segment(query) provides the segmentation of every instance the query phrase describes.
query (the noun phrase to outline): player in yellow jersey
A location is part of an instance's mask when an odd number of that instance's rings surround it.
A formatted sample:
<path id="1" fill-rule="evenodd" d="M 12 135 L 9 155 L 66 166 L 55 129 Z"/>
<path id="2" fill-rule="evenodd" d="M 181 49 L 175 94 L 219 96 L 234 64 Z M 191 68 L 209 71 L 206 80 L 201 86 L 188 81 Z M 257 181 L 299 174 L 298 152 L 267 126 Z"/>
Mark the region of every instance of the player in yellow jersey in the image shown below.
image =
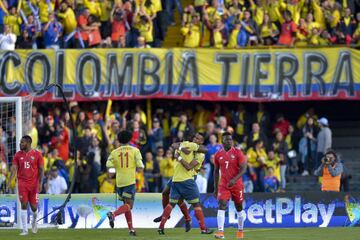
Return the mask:
<path id="1" fill-rule="evenodd" d="M 187 206 L 183 199 L 179 199 L 178 204 L 182 213 L 183 213 L 185 221 L 185 231 L 188 232 L 191 230 L 191 217 L 188 210 Z M 194 152 L 194 158 L 198 163 L 194 169 L 193 170 L 194 180 L 196 180 L 196 177 L 201 168 L 202 165 L 205 158 L 204 152 L 205 154 L 208 150 L 206 149 L 200 149 L 196 152 Z M 164 188 L 162 194 L 162 201 L 163 209 L 167 208 L 166 207 L 169 203 L 170 194 L 170 190 L 172 185 L 172 179 L 170 179 Z M 192 140 L 192 142 L 193 142 L 199 145 L 202 145 L 204 141 L 204 137 L 200 134 L 196 134 Z M 180 145 L 182 143 L 174 143 L 171 147 L 172 149 L 179 149 Z M 156 222 L 154 223 L 161 222 L 162 216 L 159 216 L 152 221 Z M 187 153 L 188 153 L 186 148 L 181 149 Z M 176 154 L 180 154 L 179 153 L 179 150 L 176 150 Z M 202 153 L 201 150 L 205 150 Z M 178 155 L 175 157 L 177 158 L 179 156 Z"/>
<path id="2" fill-rule="evenodd" d="M 129 236 L 136 236 L 136 233 L 133 227 L 132 222 L 132 216 L 131 211 L 134 202 L 136 189 L 136 173 L 137 169 L 143 169 L 144 167 L 141 154 L 139 150 L 135 147 L 128 145 L 132 137 L 132 133 L 128 131 L 121 131 L 118 135 L 118 139 L 121 145 L 120 147 L 112 151 L 107 160 L 106 165 L 107 168 L 112 168 L 113 166 L 116 170 L 116 180 L 117 192 L 120 200 L 121 200 L 125 203 L 113 212 L 108 212 L 107 214 L 111 228 L 114 228 L 114 221 L 115 217 L 119 215 L 124 214 L 128 225 L 129 231 Z"/>
<path id="3" fill-rule="evenodd" d="M 194 170 L 199 164 L 199 158 L 196 159 L 195 152 L 205 152 L 206 148 L 195 143 L 199 141 L 203 141 L 203 136 L 199 133 L 194 136 L 194 142 L 184 141 L 180 145 L 178 149 L 179 157 L 178 155 L 177 160 L 174 164 L 174 175 L 172 179 L 173 182 L 171 186 L 170 195 L 170 202 L 165 208 L 163 212 L 160 225 L 158 231 L 159 235 L 164 235 L 164 226 L 170 215 L 172 210 L 180 200 L 184 199 L 194 207 L 195 216 L 199 222 L 201 234 L 210 234 L 214 232 L 206 227 L 204 221 L 204 217 L 200 203 L 199 197 L 200 197 L 199 191 L 195 182 L 194 177 Z"/>

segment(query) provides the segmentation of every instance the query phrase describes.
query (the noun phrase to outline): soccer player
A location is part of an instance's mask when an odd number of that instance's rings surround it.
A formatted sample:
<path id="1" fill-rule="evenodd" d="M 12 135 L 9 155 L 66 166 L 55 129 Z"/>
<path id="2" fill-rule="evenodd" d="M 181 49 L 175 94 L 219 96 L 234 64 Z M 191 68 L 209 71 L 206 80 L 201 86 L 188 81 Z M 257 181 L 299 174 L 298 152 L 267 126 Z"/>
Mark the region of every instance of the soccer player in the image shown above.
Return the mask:
<path id="1" fill-rule="evenodd" d="M 218 230 L 215 234 L 215 238 L 222 239 L 224 238 L 224 231 L 225 213 L 228 202 L 231 198 L 234 202 L 238 218 L 238 230 L 236 235 L 237 239 L 242 239 L 244 235 L 243 232 L 243 225 L 245 218 L 245 212 L 242 206 L 244 190 L 242 180 L 242 176 L 246 171 L 247 160 L 242 151 L 233 147 L 233 142 L 232 135 L 226 131 L 222 136 L 223 148 L 215 154 L 214 167 L 214 194 L 218 201 L 218 212 L 217 216 Z M 219 181 L 219 170 L 221 175 L 220 182 Z"/>
<path id="2" fill-rule="evenodd" d="M 107 168 L 115 167 L 116 171 L 116 180 L 117 192 L 120 200 L 122 200 L 124 204 L 117 209 L 113 212 L 108 212 L 107 214 L 111 228 L 114 228 L 114 221 L 115 217 L 119 215 L 124 214 L 127 222 L 130 236 L 136 236 L 136 233 L 133 227 L 132 222 L 132 217 L 131 210 L 133 207 L 135 197 L 136 187 L 136 173 L 137 169 L 143 169 L 144 167 L 141 154 L 139 150 L 135 147 L 129 145 L 132 138 L 132 132 L 126 131 L 121 131 L 118 135 L 118 139 L 121 145 L 120 147 L 112 151 L 108 158 L 106 164 Z"/>
<path id="3" fill-rule="evenodd" d="M 38 195 L 42 190 L 43 173 L 44 165 L 44 161 L 41 153 L 36 150 L 31 148 L 32 140 L 30 136 L 26 135 L 21 138 L 20 145 L 20 151 L 16 152 L 16 153 L 13 159 L 13 164 L 11 168 L 10 183 L 14 177 L 17 176 L 18 184 L 18 189 L 19 197 L 21 205 L 21 211 L 22 233 L 19 235 L 27 235 L 28 233 L 27 220 L 28 216 L 27 211 L 28 203 L 32 211 L 32 232 L 37 234 L 37 215 Z"/>
<path id="4" fill-rule="evenodd" d="M 185 221 L 185 231 L 188 232 L 191 230 L 191 217 L 188 210 L 187 206 L 183 200 L 184 199 L 179 199 L 178 204 L 182 213 L 183 213 Z M 172 185 L 172 179 L 170 179 L 167 184 L 164 188 L 162 194 L 162 202 L 163 208 L 164 210 L 169 203 L 170 194 L 170 190 Z M 195 179 L 197 175 L 200 170 L 205 157 L 204 153 L 199 152 L 195 152 L 193 157 L 197 160 L 198 164 L 193 170 L 194 178 Z M 195 136 L 192 141 L 198 145 L 202 145 L 204 141 L 204 138 L 199 133 L 199 136 Z M 180 143 L 174 143 L 171 147 L 175 149 L 177 149 L 180 147 Z M 157 222 L 161 222 L 162 216 L 159 216 L 152 221 Z"/>
<path id="5" fill-rule="evenodd" d="M 194 170 L 199 164 L 199 160 L 195 157 L 194 153 L 198 151 L 202 152 L 206 152 L 206 147 L 200 146 L 194 142 L 202 142 L 204 137 L 200 134 L 196 134 L 193 142 L 186 141 L 181 143 L 178 150 L 179 156 L 176 161 L 174 165 L 174 175 L 172 179 L 173 182 L 171 187 L 170 194 L 170 202 L 165 208 L 163 212 L 160 225 L 158 231 L 159 235 L 164 235 L 164 226 L 170 215 L 172 210 L 181 199 L 184 199 L 193 206 L 195 212 L 195 216 L 199 222 L 201 234 L 210 234 L 214 232 L 206 227 L 204 221 L 204 217 L 200 203 L 199 199 L 200 195 L 196 184 L 194 178 Z"/>

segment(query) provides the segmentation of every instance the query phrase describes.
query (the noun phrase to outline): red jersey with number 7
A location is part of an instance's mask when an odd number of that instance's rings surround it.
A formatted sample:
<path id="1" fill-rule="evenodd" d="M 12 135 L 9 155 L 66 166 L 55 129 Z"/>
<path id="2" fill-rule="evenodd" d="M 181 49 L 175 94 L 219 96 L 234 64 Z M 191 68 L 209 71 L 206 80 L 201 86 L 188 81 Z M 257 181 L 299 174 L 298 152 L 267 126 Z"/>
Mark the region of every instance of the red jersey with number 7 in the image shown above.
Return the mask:
<path id="1" fill-rule="evenodd" d="M 215 155 L 215 159 L 214 162 L 215 166 L 219 167 L 220 171 L 220 181 L 219 186 L 227 187 L 228 183 L 240 172 L 241 165 L 246 164 L 247 159 L 245 155 L 243 154 L 241 150 L 240 150 L 233 147 L 227 151 L 223 149 L 219 150 Z M 243 185 L 242 180 L 242 178 L 239 178 L 239 179 L 235 185 Z"/>
<path id="2" fill-rule="evenodd" d="M 37 186 L 39 181 L 39 176 L 38 172 L 39 168 L 43 168 L 44 166 L 44 161 L 42 155 L 39 151 L 32 149 L 30 151 L 26 153 L 25 151 L 18 151 L 15 155 L 13 159 L 13 164 L 17 166 L 17 174 L 18 182 L 19 186 Z"/>

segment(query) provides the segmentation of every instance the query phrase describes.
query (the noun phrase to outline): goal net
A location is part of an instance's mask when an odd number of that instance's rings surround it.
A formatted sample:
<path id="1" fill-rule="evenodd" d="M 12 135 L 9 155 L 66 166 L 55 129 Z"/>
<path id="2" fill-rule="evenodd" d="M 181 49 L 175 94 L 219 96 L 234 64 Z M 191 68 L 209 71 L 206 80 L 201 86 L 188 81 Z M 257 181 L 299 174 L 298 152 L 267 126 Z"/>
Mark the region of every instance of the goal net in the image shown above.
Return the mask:
<path id="1" fill-rule="evenodd" d="M 33 96 L 27 96 L 25 97 L 0 97 L 0 161 L 0 166 L 2 170 L 0 173 L 0 194 L 9 193 L 16 193 L 16 190 L 10 188 L 10 189 L 7 193 L 5 187 L 6 186 L 5 182 L 8 180 L 8 176 L 14 155 L 19 149 L 19 144 L 22 136 L 28 134 L 32 127 L 32 110 Z M 16 213 L 17 219 L 15 219 L 15 214 L 12 220 L 16 223 L 20 223 L 20 214 L 17 214 Z M 18 213 L 19 213 L 20 207 L 19 200 L 17 200 L 17 209 Z M 15 226 L 20 226 L 19 224 L 15 224 Z"/>

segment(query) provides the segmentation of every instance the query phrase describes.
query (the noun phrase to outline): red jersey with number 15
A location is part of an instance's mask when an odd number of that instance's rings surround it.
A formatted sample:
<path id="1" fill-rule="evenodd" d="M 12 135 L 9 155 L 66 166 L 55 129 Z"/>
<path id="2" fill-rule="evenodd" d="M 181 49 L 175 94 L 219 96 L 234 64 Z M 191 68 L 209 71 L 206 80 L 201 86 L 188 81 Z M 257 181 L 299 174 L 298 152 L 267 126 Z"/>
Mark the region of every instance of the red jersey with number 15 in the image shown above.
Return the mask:
<path id="1" fill-rule="evenodd" d="M 19 185 L 32 186 L 37 186 L 39 181 L 38 171 L 39 169 L 44 167 L 44 161 L 42 155 L 39 151 L 32 149 L 30 151 L 26 153 L 25 151 L 18 151 L 15 155 L 13 159 L 13 164 L 17 166 L 17 176 Z"/>
<path id="2" fill-rule="evenodd" d="M 221 176 L 219 186 L 223 185 L 222 186 L 226 187 L 230 180 L 234 178 L 239 172 L 241 167 L 240 166 L 247 163 L 246 162 L 247 160 L 245 155 L 243 154 L 241 150 L 240 150 L 233 147 L 227 151 L 223 149 L 219 150 L 215 155 L 215 159 L 214 162 L 215 166 L 219 167 Z M 242 185 L 242 178 L 241 178 L 237 181 L 236 185 Z"/>

